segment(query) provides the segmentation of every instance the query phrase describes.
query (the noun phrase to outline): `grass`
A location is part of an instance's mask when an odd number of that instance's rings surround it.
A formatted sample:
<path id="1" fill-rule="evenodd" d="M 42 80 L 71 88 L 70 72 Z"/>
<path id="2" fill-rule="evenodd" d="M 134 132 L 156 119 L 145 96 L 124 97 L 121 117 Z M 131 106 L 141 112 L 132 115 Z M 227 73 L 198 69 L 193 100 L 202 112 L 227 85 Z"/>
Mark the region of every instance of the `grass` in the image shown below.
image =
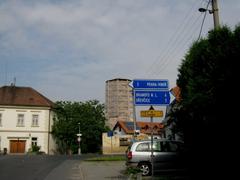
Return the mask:
<path id="1" fill-rule="evenodd" d="M 84 160 L 87 161 L 125 161 L 126 159 L 126 157 L 124 156 L 118 156 L 114 155 L 116 156 L 104 156 L 91 158 Z"/>
<path id="2" fill-rule="evenodd" d="M 126 170 L 126 174 L 136 174 L 141 172 L 141 170 L 139 168 L 135 167 L 136 168 L 132 167 L 127 167 Z"/>

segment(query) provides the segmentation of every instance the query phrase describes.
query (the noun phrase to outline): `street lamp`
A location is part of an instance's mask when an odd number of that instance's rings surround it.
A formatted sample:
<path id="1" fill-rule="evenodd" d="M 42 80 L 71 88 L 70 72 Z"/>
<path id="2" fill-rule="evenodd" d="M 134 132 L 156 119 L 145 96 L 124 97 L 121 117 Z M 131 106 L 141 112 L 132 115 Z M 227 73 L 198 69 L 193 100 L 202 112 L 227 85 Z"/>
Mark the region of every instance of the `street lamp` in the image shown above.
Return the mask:
<path id="1" fill-rule="evenodd" d="M 211 14 L 213 14 L 214 27 L 215 29 L 219 27 L 220 25 L 219 20 L 219 16 L 218 12 L 219 10 L 218 8 L 218 4 L 217 0 L 213 0 L 209 0 L 209 2 L 207 6 L 207 8 L 200 8 L 198 9 L 200 13 L 201 11 L 202 13 L 207 11 Z M 208 10 L 208 6 L 210 2 L 211 1 L 212 7 L 211 11 L 209 8 Z"/>
<path id="2" fill-rule="evenodd" d="M 82 134 L 80 132 L 80 122 L 78 123 L 79 127 L 79 133 L 77 135 L 78 139 L 77 137 L 78 143 L 79 146 L 78 147 L 78 155 L 81 155 L 81 151 L 80 144 Z"/>
<path id="3" fill-rule="evenodd" d="M 213 12 L 214 11 L 207 9 L 203 8 L 199 8 L 198 11 L 201 12 L 205 12 L 208 11 L 211 15 Z"/>

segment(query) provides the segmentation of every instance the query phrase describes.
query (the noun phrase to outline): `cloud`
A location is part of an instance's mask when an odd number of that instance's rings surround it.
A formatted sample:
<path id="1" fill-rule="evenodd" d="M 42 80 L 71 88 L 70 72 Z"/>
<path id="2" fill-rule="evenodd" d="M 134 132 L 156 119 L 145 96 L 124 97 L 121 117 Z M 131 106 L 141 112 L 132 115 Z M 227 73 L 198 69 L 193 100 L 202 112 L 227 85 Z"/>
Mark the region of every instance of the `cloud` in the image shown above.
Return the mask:
<path id="1" fill-rule="evenodd" d="M 27 85 L 38 89 L 51 99 L 56 100 L 76 100 L 98 99 L 104 102 L 105 81 L 114 78 L 153 78 L 170 80 L 170 85 L 174 87 L 177 74 L 177 68 L 187 49 L 193 40 L 197 38 L 201 21 L 201 16 L 197 10 L 200 5 L 205 5 L 206 1 L 179 1 L 175 0 L 170 2 L 166 0 L 161 1 L 157 0 L 56 0 L 27 1 L 18 0 L 2 1 L 0 5 L 0 46 L 1 64 L 0 84 L 9 83 L 13 77 L 17 77 L 17 85 Z M 231 5 L 224 1 L 222 6 L 224 11 L 221 11 L 227 19 L 232 19 L 231 24 L 238 20 L 236 13 L 240 3 L 235 1 L 235 9 L 230 12 Z M 212 25 L 212 19 L 211 14 L 206 20 L 204 34 Z M 174 37 L 172 41 L 168 40 Z M 180 27 L 182 22 L 182 29 Z"/>

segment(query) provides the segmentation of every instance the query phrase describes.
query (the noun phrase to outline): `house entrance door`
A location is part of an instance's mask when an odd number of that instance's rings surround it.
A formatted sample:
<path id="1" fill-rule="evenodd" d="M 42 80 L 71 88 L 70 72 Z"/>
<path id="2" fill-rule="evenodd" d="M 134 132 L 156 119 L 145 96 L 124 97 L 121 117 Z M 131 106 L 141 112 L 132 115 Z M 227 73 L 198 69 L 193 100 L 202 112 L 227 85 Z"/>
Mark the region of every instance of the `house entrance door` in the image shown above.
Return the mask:
<path id="1" fill-rule="evenodd" d="M 10 153 L 25 153 L 25 150 L 26 140 L 10 140 Z"/>

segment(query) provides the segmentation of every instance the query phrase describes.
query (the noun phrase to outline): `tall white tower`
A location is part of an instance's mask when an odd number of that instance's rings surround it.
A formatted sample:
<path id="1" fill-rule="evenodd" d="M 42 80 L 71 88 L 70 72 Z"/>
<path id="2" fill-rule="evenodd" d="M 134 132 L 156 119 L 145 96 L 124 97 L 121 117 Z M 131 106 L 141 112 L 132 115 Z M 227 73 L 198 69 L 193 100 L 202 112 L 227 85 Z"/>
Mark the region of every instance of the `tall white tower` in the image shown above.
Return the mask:
<path id="1" fill-rule="evenodd" d="M 106 83 L 105 104 L 106 116 L 108 124 L 110 128 L 113 128 L 116 123 L 118 120 L 129 121 L 133 121 L 133 101 L 132 88 L 128 84 L 132 81 L 128 79 L 115 78 L 117 79 L 107 80 Z"/>

